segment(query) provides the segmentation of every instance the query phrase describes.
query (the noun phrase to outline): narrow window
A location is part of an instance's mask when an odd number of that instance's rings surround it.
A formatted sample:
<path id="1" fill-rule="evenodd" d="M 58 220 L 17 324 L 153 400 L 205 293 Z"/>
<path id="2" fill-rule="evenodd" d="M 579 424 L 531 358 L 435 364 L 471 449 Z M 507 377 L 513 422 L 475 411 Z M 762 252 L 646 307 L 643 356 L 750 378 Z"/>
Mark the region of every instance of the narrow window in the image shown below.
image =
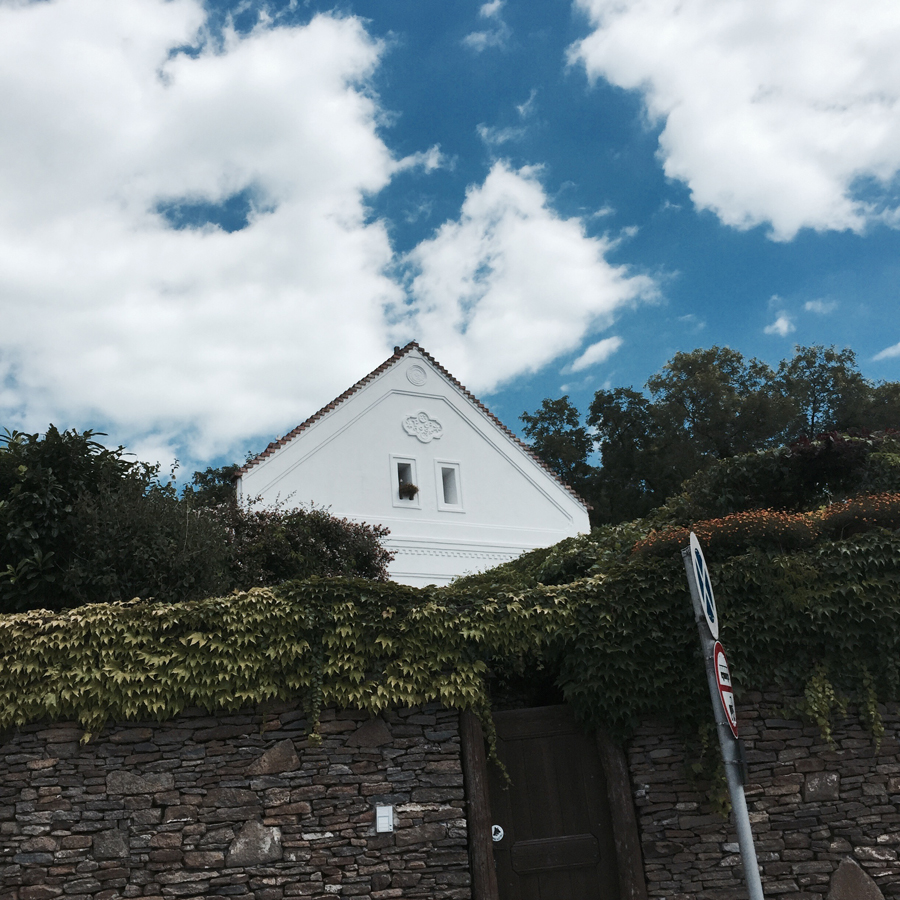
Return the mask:
<path id="1" fill-rule="evenodd" d="M 392 454 L 390 474 L 393 507 L 421 508 L 421 499 L 417 476 L 416 462 L 415 458 L 396 456 Z"/>
<path id="2" fill-rule="evenodd" d="M 418 492 L 418 488 L 414 481 L 412 467 L 411 463 L 405 462 L 397 462 L 398 491 L 398 495 L 401 500 L 412 501 Z"/>
<path id="3" fill-rule="evenodd" d="M 459 513 L 464 512 L 463 506 L 464 500 L 459 463 L 443 460 L 435 460 L 435 474 L 438 510 Z"/>
<path id="4" fill-rule="evenodd" d="M 441 466 L 441 473 L 444 505 L 459 506 L 459 498 L 457 482 L 457 473 L 455 467 Z"/>

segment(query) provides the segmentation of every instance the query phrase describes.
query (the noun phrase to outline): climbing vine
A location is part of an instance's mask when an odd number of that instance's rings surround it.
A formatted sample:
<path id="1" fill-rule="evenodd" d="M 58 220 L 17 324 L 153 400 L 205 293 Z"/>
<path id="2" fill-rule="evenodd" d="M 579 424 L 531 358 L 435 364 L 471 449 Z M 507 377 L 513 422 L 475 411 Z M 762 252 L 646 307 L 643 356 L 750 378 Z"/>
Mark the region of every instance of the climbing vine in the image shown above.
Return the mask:
<path id="1" fill-rule="evenodd" d="M 99 731 L 106 721 L 173 717 L 189 706 L 229 710 L 276 700 L 297 700 L 306 704 L 313 733 L 323 706 L 352 707 L 370 711 L 431 701 L 477 712 L 489 724 L 489 683 L 498 672 L 542 667 L 554 673 L 558 685 L 583 720 L 625 734 L 645 717 L 671 717 L 690 728 L 709 718 L 709 697 L 681 559 L 677 552 L 632 552 L 636 542 L 649 536 L 649 521 L 604 529 L 527 556 L 513 564 L 440 588 L 419 589 L 359 579 L 314 579 L 189 603 L 161 604 L 145 601 L 90 605 L 59 613 L 36 611 L 0 617 L 0 730 L 47 718 L 78 720 L 89 734 Z M 737 688 L 781 684 L 796 687 L 805 699 L 807 713 L 825 729 L 845 697 L 858 704 L 877 737 L 881 727 L 877 703 L 900 698 L 900 534 L 873 521 L 866 527 L 819 530 L 815 542 L 781 548 L 776 542 L 710 541 L 707 554 L 719 605 L 722 633 Z"/>

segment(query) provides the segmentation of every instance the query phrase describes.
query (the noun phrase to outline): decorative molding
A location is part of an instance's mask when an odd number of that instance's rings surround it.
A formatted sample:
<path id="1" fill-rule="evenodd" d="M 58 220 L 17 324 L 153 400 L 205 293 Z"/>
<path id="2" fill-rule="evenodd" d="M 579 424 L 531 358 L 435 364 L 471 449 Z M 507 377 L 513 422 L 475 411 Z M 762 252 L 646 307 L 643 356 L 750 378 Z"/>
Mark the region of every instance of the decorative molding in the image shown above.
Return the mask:
<path id="1" fill-rule="evenodd" d="M 426 548 L 395 546 L 388 539 L 385 543 L 396 556 L 415 556 L 461 558 L 505 562 L 518 558 L 523 551 L 497 551 L 432 549 Z"/>
<path id="2" fill-rule="evenodd" d="M 407 434 L 414 436 L 422 443 L 429 443 L 433 440 L 440 439 L 443 434 L 443 426 L 437 419 L 433 419 L 424 411 L 420 411 L 416 414 L 406 416 L 403 420 L 402 425 Z"/>
<path id="3" fill-rule="evenodd" d="M 427 375 L 426 370 L 421 366 L 417 364 L 411 366 L 407 369 L 406 376 L 410 383 L 418 387 L 424 385 L 427 379 Z"/>

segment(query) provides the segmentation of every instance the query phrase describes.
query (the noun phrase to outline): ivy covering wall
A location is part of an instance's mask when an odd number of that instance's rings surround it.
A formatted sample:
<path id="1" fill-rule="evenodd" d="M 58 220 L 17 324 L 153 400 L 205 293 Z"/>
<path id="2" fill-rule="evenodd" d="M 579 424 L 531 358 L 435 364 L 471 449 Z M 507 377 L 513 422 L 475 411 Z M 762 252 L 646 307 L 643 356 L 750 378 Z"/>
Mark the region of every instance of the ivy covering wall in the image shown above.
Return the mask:
<path id="1" fill-rule="evenodd" d="M 371 710 L 435 700 L 452 707 L 488 710 L 490 677 L 498 672 L 548 667 L 583 719 L 624 733 L 645 716 L 671 716 L 688 726 L 708 718 L 708 698 L 683 565 L 677 552 L 660 556 L 633 550 L 646 526 L 636 523 L 598 531 L 446 588 L 420 589 L 362 580 L 318 579 L 184 604 L 125 603 L 93 605 L 62 613 L 29 612 L 0 618 L 0 729 L 48 717 L 78 720 L 90 734 L 112 719 L 168 718 L 190 705 L 223 710 L 300 696 L 308 703 L 313 721 L 323 704 Z M 782 682 L 806 687 L 812 716 L 825 716 L 841 694 L 861 700 L 877 727 L 876 699 L 900 699 L 900 533 L 878 526 L 852 535 L 786 551 L 769 546 L 716 552 L 713 540 L 707 554 L 719 606 L 722 634 L 737 687 Z"/>
<path id="2" fill-rule="evenodd" d="M 705 546 L 719 608 L 721 631 L 737 689 L 782 684 L 805 692 L 806 712 L 827 730 L 830 713 L 848 699 L 856 701 L 878 735 L 878 701 L 900 700 L 900 446 L 892 434 L 875 438 L 827 437 L 798 451 L 758 454 L 718 463 L 648 519 L 599 529 L 442 588 L 419 589 L 366 579 L 317 578 L 187 603 L 132 602 L 88 605 L 64 612 L 33 611 L 0 617 L 0 730 L 47 718 L 78 720 L 89 735 L 111 720 L 168 718 L 193 705 L 215 711 L 302 697 L 314 728 L 324 705 L 369 710 L 434 701 L 480 713 L 488 727 L 491 684 L 513 673 L 550 675 L 584 721 L 625 734 L 645 717 L 673 717 L 688 729 L 709 718 L 709 699 L 680 550 L 694 529 Z M 770 499 L 775 484 L 782 508 L 753 508 L 748 498 Z"/>

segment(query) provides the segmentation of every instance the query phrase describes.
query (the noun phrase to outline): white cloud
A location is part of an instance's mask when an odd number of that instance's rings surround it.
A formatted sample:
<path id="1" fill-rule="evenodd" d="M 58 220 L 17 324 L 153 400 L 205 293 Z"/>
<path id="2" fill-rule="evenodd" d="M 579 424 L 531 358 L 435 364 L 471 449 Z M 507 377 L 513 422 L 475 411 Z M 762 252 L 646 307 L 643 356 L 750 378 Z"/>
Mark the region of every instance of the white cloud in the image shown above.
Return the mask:
<path id="1" fill-rule="evenodd" d="M 784 337 L 796 330 L 792 321 L 790 316 L 785 313 L 781 313 L 773 323 L 764 328 L 764 333 Z"/>
<path id="2" fill-rule="evenodd" d="M 394 167 L 395 172 L 421 168 L 427 173 L 449 166 L 447 158 L 441 153 L 439 145 L 435 145 L 427 150 L 412 154 L 398 161 Z"/>
<path id="3" fill-rule="evenodd" d="M 528 118 L 534 113 L 536 106 L 537 89 L 533 89 L 530 91 L 529 98 L 524 103 L 516 105 L 517 113 L 523 118 Z"/>
<path id="4" fill-rule="evenodd" d="M 112 438 L 133 446 L 172 447 L 195 459 L 244 445 L 246 438 L 294 423 L 386 356 L 390 344 L 382 309 L 402 292 L 384 273 L 393 258 L 384 224 L 368 221 L 364 197 L 384 187 L 398 167 L 439 164 L 434 150 L 404 163 L 395 161 L 378 135 L 379 110 L 365 85 L 382 51 L 356 19 L 319 16 L 302 28 L 260 28 L 247 36 L 227 34 L 224 47 L 170 57 L 171 49 L 196 41 L 205 21 L 200 0 L 57 0 L 43 3 L 0 5 L 0 277 L 0 414 L 6 424 L 37 429 L 48 424 L 111 423 Z M 215 203 L 246 188 L 254 198 L 247 228 L 229 233 L 215 227 L 174 230 L 156 210 L 160 202 L 187 198 Z"/>
<path id="5" fill-rule="evenodd" d="M 804 311 L 811 312 L 821 315 L 827 315 L 834 311 L 838 305 L 836 301 L 828 301 L 817 299 L 816 300 L 806 301 L 804 305 Z"/>
<path id="6" fill-rule="evenodd" d="M 504 0 L 491 0 L 479 7 L 479 17 L 494 20 L 495 24 L 488 30 L 472 32 L 464 37 L 462 41 L 463 45 L 477 52 L 481 52 L 492 47 L 504 47 L 511 33 L 509 28 L 499 15 L 504 5 Z"/>
<path id="7" fill-rule="evenodd" d="M 491 147 L 495 147 L 511 141 L 521 140 L 528 131 L 524 126 L 492 127 L 480 123 L 477 127 L 478 135 L 487 146 Z"/>
<path id="8" fill-rule="evenodd" d="M 702 331 L 706 326 L 706 322 L 694 314 L 686 314 L 678 317 L 678 320 L 691 328 L 695 332 Z"/>
<path id="9" fill-rule="evenodd" d="M 875 219 L 898 225 L 900 213 L 886 200 L 868 204 L 853 194 L 861 179 L 883 190 L 900 170 L 900 5 L 888 0 L 865 0 L 853 4 L 838 0 L 729 0 L 575 0 L 588 14 L 595 31 L 570 49 L 570 61 L 581 61 L 592 78 L 603 77 L 623 88 L 642 91 L 650 119 L 664 124 L 658 143 L 666 174 L 687 184 L 697 207 L 714 211 L 724 223 L 741 229 L 767 223 L 775 240 L 790 240 L 800 228 L 860 231 Z"/>
<path id="10" fill-rule="evenodd" d="M 900 357 L 900 342 L 881 351 L 874 356 L 874 360 L 878 361 L 889 358 Z"/>
<path id="11" fill-rule="evenodd" d="M 575 350 L 589 332 L 610 325 L 620 308 L 654 292 L 654 284 L 649 277 L 630 275 L 624 267 L 611 265 L 604 257 L 612 244 L 607 239 L 588 237 L 579 218 L 564 219 L 550 208 L 534 168 L 513 169 L 498 161 L 482 185 L 470 187 L 458 221 L 445 222 L 433 238 L 420 244 L 407 258 L 415 273 L 410 285 L 414 301 L 398 325 L 398 335 L 415 337 L 469 387 L 486 393 L 523 372 L 535 372 L 561 354 Z"/>
<path id="12" fill-rule="evenodd" d="M 561 218 L 550 206 L 534 170 L 495 165 L 483 184 L 471 187 L 458 220 L 450 220 L 399 264 L 417 267 L 408 284 L 412 298 L 390 275 L 398 265 L 384 222 L 373 221 L 365 202 L 405 169 L 433 170 L 448 163 L 436 147 L 397 160 L 378 134 L 386 119 L 370 86 L 383 50 L 357 18 L 323 15 L 297 28 L 262 25 L 246 36 L 227 32 L 223 45 L 204 44 L 205 14 L 200 0 L 68 0 L 7 4 L 0 1 L 0 282 L 0 422 L 13 428 L 100 427 L 146 459 L 178 455 L 189 465 L 226 452 L 237 459 L 263 436 L 284 432 L 386 358 L 398 331 L 419 339 L 471 387 L 484 391 L 578 349 L 588 335 L 611 323 L 617 310 L 654 290 L 652 280 L 607 263 L 608 239 L 587 237 L 582 220 Z M 193 203 L 219 204 L 237 194 L 245 199 L 247 224 L 229 232 L 212 224 L 176 229 L 160 209 Z M 185 44 L 199 46 L 197 54 L 171 53 Z"/>
<path id="13" fill-rule="evenodd" d="M 592 344 L 571 364 L 570 371 L 579 372 L 598 364 L 604 362 L 622 346 L 624 340 L 618 336 L 613 336 Z"/>

